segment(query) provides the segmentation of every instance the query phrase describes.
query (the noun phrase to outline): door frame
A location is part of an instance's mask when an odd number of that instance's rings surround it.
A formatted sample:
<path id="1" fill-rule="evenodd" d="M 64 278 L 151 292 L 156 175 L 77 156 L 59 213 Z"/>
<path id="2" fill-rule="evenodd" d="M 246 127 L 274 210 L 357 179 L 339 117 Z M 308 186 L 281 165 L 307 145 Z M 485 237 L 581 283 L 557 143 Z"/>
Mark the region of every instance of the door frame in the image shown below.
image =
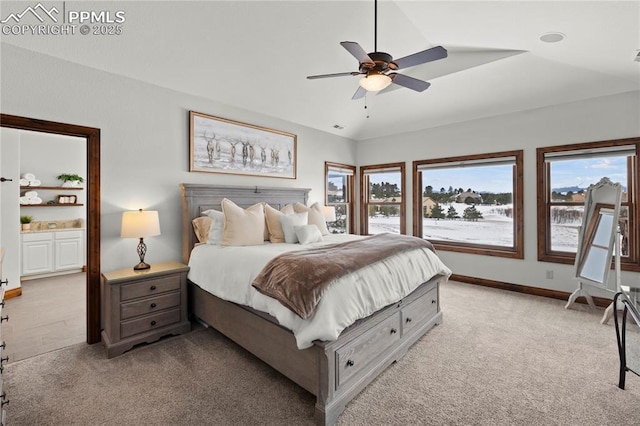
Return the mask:
<path id="1" fill-rule="evenodd" d="M 87 238 L 86 306 L 87 313 L 86 318 L 87 344 L 97 343 L 101 341 L 101 303 L 100 280 L 100 128 L 95 128 L 4 114 L 0 114 L 0 127 L 57 134 L 85 138 L 87 145 L 86 153 L 87 173 L 88 178 L 86 214 Z"/>

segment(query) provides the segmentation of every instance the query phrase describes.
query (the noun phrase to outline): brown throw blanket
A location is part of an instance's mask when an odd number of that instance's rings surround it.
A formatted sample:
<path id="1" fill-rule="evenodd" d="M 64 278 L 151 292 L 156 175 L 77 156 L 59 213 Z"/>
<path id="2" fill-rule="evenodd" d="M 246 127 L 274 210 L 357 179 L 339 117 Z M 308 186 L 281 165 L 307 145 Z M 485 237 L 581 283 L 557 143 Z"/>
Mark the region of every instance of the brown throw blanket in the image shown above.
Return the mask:
<path id="1" fill-rule="evenodd" d="M 364 239 L 282 254 L 272 259 L 258 275 L 252 284 L 258 291 L 277 300 L 305 320 L 311 316 L 325 291 L 333 281 L 343 276 L 395 254 L 419 248 L 428 248 L 433 250 L 431 243 L 420 238 L 402 235 L 385 233 L 372 236 Z"/>

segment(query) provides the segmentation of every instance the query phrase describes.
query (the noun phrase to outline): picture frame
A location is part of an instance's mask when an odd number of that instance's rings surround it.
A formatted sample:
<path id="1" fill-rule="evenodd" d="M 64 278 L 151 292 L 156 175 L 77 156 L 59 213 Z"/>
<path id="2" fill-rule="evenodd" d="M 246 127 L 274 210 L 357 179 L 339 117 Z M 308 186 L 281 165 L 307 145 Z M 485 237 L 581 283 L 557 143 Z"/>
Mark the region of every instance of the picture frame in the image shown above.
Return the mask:
<path id="1" fill-rule="evenodd" d="M 57 198 L 57 204 L 76 204 L 77 200 L 77 199 L 76 195 L 58 195 Z"/>
<path id="2" fill-rule="evenodd" d="M 223 173 L 241 175 L 297 179 L 297 135 L 290 133 L 205 114 L 189 110 L 189 137 L 190 141 L 189 158 L 189 172 Z"/>

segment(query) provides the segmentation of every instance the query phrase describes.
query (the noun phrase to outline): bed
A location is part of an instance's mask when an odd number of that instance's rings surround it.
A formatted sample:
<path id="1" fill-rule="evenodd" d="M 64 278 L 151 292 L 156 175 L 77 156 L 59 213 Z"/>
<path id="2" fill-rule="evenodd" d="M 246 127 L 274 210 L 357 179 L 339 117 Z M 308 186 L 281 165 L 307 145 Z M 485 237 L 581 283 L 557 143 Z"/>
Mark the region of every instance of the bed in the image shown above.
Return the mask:
<path id="1" fill-rule="evenodd" d="M 270 315 L 241 304 L 227 301 L 213 295 L 189 279 L 189 311 L 192 316 L 214 328 L 311 393 L 316 396 L 315 415 L 316 423 L 322 425 L 334 425 L 347 403 L 351 400 L 392 363 L 400 359 L 415 342 L 434 326 L 441 323 L 443 318 L 439 302 L 439 285 L 447 281 L 449 274 L 441 273 L 424 282 L 404 298 L 386 306 L 365 318 L 358 320 L 340 333 L 336 340 L 330 341 L 315 340 L 310 347 L 299 350 L 295 335 Z M 263 201 L 277 208 L 297 202 L 307 205 L 309 189 L 295 188 L 244 187 L 195 184 L 181 184 L 183 212 L 182 230 L 184 263 L 189 263 L 191 254 L 198 241 L 192 227 L 192 220 L 208 209 L 218 209 L 223 198 L 230 199 L 238 205 L 247 207 Z"/>

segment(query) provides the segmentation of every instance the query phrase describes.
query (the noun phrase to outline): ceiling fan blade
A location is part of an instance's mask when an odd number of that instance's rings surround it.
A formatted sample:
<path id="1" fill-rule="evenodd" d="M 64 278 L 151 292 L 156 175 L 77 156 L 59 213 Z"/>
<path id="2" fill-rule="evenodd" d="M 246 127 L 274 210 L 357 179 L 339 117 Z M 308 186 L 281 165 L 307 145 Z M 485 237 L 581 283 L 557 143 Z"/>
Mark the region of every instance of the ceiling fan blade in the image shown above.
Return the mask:
<path id="1" fill-rule="evenodd" d="M 344 41 L 339 43 L 360 62 L 358 63 L 369 63 L 374 64 L 374 62 L 357 42 Z"/>
<path id="2" fill-rule="evenodd" d="M 358 88 L 356 92 L 354 94 L 352 98 L 352 100 L 360 99 L 366 95 L 367 90 L 360 86 L 358 86 Z"/>
<path id="3" fill-rule="evenodd" d="M 404 87 L 420 92 L 426 90 L 431 84 L 427 82 L 408 76 L 402 74 L 392 73 L 387 75 L 391 78 L 393 83 L 397 84 Z"/>
<path id="4" fill-rule="evenodd" d="M 349 76 L 358 75 L 361 73 L 353 71 L 355 72 L 349 72 L 337 73 L 318 75 L 308 76 L 305 78 L 310 79 L 314 79 L 329 78 L 334 77 Z"/>
<path id="5" fill-rule="evenodd" d="M 429 62 L 445 58 L 448 56 L 446 49 L 441 46 L 437 46 L 420 52 L 415 53 L 393 61 L 397 65 L 397 69 L 402 69 Z"/>

